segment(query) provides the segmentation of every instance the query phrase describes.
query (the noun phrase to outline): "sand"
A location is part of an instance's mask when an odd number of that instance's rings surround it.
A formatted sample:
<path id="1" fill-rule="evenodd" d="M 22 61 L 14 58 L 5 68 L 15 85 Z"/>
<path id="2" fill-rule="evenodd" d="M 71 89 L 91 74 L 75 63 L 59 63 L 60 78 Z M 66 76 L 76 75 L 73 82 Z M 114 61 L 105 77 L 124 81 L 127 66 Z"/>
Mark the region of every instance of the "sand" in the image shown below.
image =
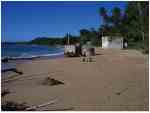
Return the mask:
<path id="1" fill-rule="evenodd" d="M 105 50 L 98 48 L 96 50 L 96 56 L 93 57 L 93 62 L 82 62 L 82 59 L 78 57 L 76 58 L 67 58 L 51 59 L 39 60 L 41 59 L 25 62 L 17 65 L 17 68 L 22 71 L 23 71 L 24 75 L 19 75 L 20 77 L 14 81 L 4 82 L 9 78 L 2 79 L 2 89 L 9 89 L 11 93 L 3 97 L 2 98 L 2 103 L 8 101 L 21 102 L 19 103 L 25 102 L 29 105 L 37 105 L 42 104 L 54 99 L 58 100 L 54 104 L 39 108 L 36 110 L 55 110 L 86 111 L 124 111 L 139 111 L 148 110 L 149 104 L 149 85 L 148 62 L 148 55 L 143 55 L 139 52 L 135 50 L 115 50 L 113 49 Z M 42 85 L 42 81 L 49 76 L 63 82 L 64 84 L 54 86 Z"/>

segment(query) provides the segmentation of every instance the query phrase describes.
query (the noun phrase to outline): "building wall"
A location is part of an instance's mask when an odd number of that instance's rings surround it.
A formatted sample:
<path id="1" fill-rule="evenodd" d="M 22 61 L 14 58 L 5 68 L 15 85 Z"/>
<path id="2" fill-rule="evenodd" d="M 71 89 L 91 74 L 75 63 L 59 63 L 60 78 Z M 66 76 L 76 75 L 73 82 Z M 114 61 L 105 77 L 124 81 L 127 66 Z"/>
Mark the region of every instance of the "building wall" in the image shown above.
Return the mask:
<path id="1" fill-rule="evenodd" d="M 111 37 L 107 36 L 104 37 L 102 37 L 102 48 L 113 48 L 122 49 L 123 47 L 123 38 L 121 37 L 113 37 L 111 41 Z"/>
<path id="2" fill-rule="evenodd" d="M 75 55 L 75 45 L 65 45 L 64 51 L 65 55 L 67 53 L 74 53 Z"/>

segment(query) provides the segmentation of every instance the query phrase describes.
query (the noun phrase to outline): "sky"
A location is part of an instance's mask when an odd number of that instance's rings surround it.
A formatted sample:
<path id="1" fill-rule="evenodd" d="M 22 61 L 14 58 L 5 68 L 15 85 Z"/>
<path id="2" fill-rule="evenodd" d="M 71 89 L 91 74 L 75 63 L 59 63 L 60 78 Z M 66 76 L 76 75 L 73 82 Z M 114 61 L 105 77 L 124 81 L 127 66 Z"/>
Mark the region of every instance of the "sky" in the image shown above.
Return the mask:
<path id="1" fill-rule="evenodd" d="M 69 32 L 70 34 L 79 36 L 80 31 L 79 33 L 80 29 L 88 29 L 93 28 L 98 29 L 102 23 L 102 19 L 99 14 L 99 11 L 100 7 L 105 7 L 108 11 L 109 15 L 113 7 L 118 7 L 122 9 L 123 12 L 126 6 L 126 2 L 111 2 L 113 1 L 105 2 L 100 1 L 90 2 L 83 2 L 79 1 L 73 2 L 74 1 L 59 2 L 53 1 L 45 2 L 35 1 L 37 2 L 25 1 L 20 1 L 22 2 L 16 1 L 3 1 L 1 4 L 1 37 L 2 41 L 8 41 L 12 42 L 19 41 L 28 41 L 33 39 L 37 37 L 61 37 L 65 36 L 65 34 Z"/>

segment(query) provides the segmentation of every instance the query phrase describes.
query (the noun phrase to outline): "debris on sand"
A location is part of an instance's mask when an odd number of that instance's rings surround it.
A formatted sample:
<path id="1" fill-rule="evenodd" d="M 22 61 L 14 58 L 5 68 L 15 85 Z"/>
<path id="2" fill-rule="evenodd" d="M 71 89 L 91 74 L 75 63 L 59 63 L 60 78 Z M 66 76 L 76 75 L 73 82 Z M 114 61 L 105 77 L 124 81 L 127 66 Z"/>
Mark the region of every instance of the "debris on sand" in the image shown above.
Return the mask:
<path id="1" fill-rule="evenodd" d="M 50 77 L 46 77 L 42 83 L 44 85 L 51 85 L 49 86 L 57 85 L 64 84 L 64 83 L 60 81 Z"/>
<path id="2" fill-rule="evenodd" d="M 1 60 L 3 63 L 7 63 L 9 59 L 8 58 L 4 58 Z"/>
<path id="3" fill-rule="evenodd" d="M 53 104 L 57 101 L 59 100 L 56 99 L 54 100 L 50 100 L 50 101 L 39 105 L 33 106 L 31 106 L 25 109 L 25 110 L 30 111 L 36 110 L 38 108 L 45 107 L 45 106 Z"/>
<path id="4" fill-rule="evenodd" d="M 3 89 L 5 90 L 2 90 L 1 95 L 3 97 L 11 92 L 7 89 Z"/>
<path id="5" fill-rule="evenodd" d="M 69 111 L 74 110 L 74 107 L 69 107 L 67 108 L 60 108 L 47 110 L 48 111 Z"/>
<path id="6" fill-rule="evenodd" d="M 55 99 L 54 100 L 50 100 L 50 101 L 39 105 L 29 106 L 28 107 L 27 103 L 18 103 L 11 101 L 7 101 L 3 104 L 2 105 L 1 107 L 2 111 L 36 111 L 37 109 L 38 108 L 45 107 L 45 106 L 53 104 L 59 100 Z"/>
<path id="7" fill-rule="evenodd" d="M 124 89 L 118 92 L 116 92 L 116 95 L 120 95 L 127 90 L 129 89 L 127 88 Z"/>
<path id="8" fill-rule="evenodd" d="M 20 104 L 12 101 L 8 101 L 4 103 L 4 105 L 3 103 L 1 107 L 2 111 L 23 111 L 27 109 L 25 108 L 29 108 L 28 107 L 26 103 L 22 103 Z"/>

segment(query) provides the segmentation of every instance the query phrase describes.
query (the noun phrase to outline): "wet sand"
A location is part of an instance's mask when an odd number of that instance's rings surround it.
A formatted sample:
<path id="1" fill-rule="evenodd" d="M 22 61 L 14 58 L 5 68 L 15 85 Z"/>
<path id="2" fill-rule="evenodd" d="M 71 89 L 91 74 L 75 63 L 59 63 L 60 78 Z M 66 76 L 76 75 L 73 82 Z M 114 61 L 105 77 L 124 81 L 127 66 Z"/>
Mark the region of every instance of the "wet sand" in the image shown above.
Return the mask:
<path id="1" fill-rule="evenodd" d="M 55 99 L 57 100 L 54 104 L 39 108 L 36 110 L 60 110 L 83 111 L 111 111 L 115 110 L 123 111 L 121 110 L 130 111 L 130 110 L 137 111 L 148 110 L 149 92 L 149 79 L 148 70 L 149 72 L 148 63 L 148 55 L 143 55 L 139 52 L 134 50 L 104 50 L 97 47 L 96 52 L 97 55 L 93 57 L 93 62 L 82 62 L 82 58 L 68 58 L 50 59 L 40 60 L 40 59 L 22 63 L 17 65 L 17 69 L 21 70 L 24 74 L 19 77 L 15 80 L 7 82 L 8 78 L 2 78 L 2 89 L 9 89 L 11 93 L 6 95 L 7 96 L 2 97 L 2 103 L 8 101 L 21 102 L 19 103 L 25 102 L 29 105 L 37 105 L 45 103 L 51 100 Z M 42 81 L 48 76 L 49 76 L 63 82 L 65 83 L 61 85 L 52 86 L 42 85 Z M 10 74 L 15 75 L 15 73 L 8 72 L 4 74 Z"/>

